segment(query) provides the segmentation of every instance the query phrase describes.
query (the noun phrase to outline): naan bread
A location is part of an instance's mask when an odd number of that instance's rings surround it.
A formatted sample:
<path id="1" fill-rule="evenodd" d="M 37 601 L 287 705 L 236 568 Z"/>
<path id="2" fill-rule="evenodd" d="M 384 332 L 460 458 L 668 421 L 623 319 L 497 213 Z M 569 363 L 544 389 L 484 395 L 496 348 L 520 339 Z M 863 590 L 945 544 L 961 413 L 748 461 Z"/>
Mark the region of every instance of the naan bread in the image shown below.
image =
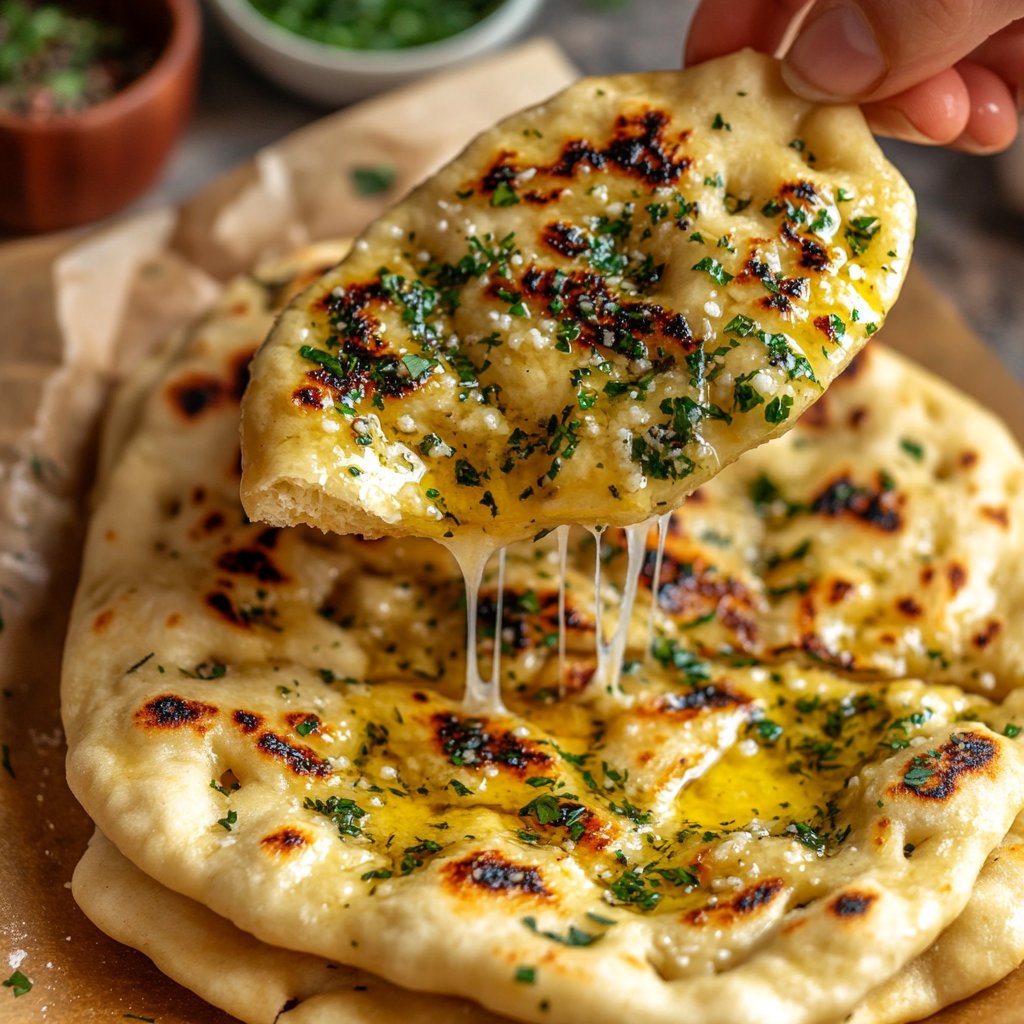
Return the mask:
<path id="1" fill-rule="evenodd" d="M 729 657 L 706 659 L 659 625 L 649 659 L 643 623 L 633 629 L 630 669 L 612 692 L 551 687 L 551 588 L 558 564 L 550 544 L 510 550 L 508 580 L 516 582 L 501 638 L 517 652 L 507 670 L 509 714 L 491 719 L 462 712 L 461 677 L 442 656 L 463 627 L 456 596 L 445 605 L 443 581 L 455 572 L 437 545 L 431 561 L 398 555 L 415 547 L 269 528 L 248 520 L 237 502 L 237 396 L 247 356 L 287 287 L 265 270 L 234 285 L 139 408 L 137 430 L 102 486 L 67 647 L 63 700 L 71 787 L 98 825 L 143 872 L 268 943 L 374 971 L 404 987 L 464 996 L 520 1020 L 566 1022 L 734 1021 L 737 1016 L 790 1022 L 834 1020 L 923 951 L 964 908 L 980 870 L 1024 806 L 1024 754 L 1000 708 L 957 689 L 904 680 L 867 684 L 794 663 L 764 666 Z M 347 611 L 352 588 L 374 585 L 378 603 Z M 563 683 L 587 672 L 588 658 L 571 648 Z M 422 646 L 437 658 L 431 667 L 419 662 Z"/>
<path id="2" fill-rule="evenodd" d="M 108 935 L 147 954 L 161 970 L 208 1001 L 250 1024 L 392 1024 L 398 1019 L 413 1024 L 499 1024 L 505 1020 L 464 1001 L 400 989 L 367 972 L 264 944 L 198 904 L 161 886 L 132 865 L 101 833 L 95 834 L 71 881 L 75 899 L 89 918 Z M 931 947 L 860 1004 L 843 1024 L 894 1024 L 921 1019 L 937 1009 L 967 997 L 1013 970 L 1024 957 L 1024 916 L 1019 905 L 1024 874 L 1024 826 L 1020 821 L 984 864 L 968 906 Z"/>
<path id="3" fill-rule="evenodd" d="M 943 1008 L 968 997 L 1004 977 L 1024 963 L 1024 907 L 1020 898 L 1024 887 L 1024 821 L 1019 817 L 1007 837 L 990 855 L 978 878 L 970 900 L 964 911 L 939 937 L 933 945 L 898 974 L 869 995 L 846 1020 L 844 1024 L 879 1024 L 922 1020 Z M 1020 709 L 1020 699 L 1015 695 L 1012 702 Z"/>
<path id="4" fill-rule="evenodd" d="M 368 229 L 346 261 L 291 304 L 255 362 L 243 418 L 243 503 L 252 518 L 278 525 L 306 523 L 339 533 L 523 539 L 562 523 L 625 525 L 668 510 L 745 450 L 789 428 L 878 327 L 898 292 L 910 254 L 915 205 L 909 189 L 879 150 L 856 107 L 815 107 L 789 94 L 772 59 L 746 51 L 688 70 L 582 81 L 543 105 L 514 116 L 475 140 L 463 154 Z"/>
<path id="5" fill-rule="evenodd" d="M 993 415 L 951 387 L 883 347 L 873 343 L 787 436 L 750 453 L 692 496 L 674 516 L 661 569 L 660 606 L 694 647 L 709 653 L 727 648 L 764 659 L 797 659 L 857 674 L 895 678 L 913 676 L 958 684 L 997 697 L 1024 683 L 1024 646 L 1016 624 L 1024 607 L 1024 579 L 1018 568 L 1024 553 L 1024 459 L 1008 431 Z M 652 532 L 645 585 L 651 584 L 656 537 Z M 611 565 L 624 571 L 624 555 Z"/>

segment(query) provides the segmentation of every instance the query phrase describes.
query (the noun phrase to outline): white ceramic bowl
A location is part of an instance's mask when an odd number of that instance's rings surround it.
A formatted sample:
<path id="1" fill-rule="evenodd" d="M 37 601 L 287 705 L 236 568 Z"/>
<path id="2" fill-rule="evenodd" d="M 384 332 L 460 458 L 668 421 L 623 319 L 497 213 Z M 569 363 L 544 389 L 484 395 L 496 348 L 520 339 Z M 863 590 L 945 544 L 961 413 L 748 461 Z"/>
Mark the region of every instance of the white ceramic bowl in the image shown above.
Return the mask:
<path id="1" fill-rule="evenodd" d="M 348 50 L 314 41 L 285 30 L 260 14 L 245 0 L 210 0 L 223 29 L 243 56 L 262 74 L 296 94 L 320 105 L 335 106 L 395 86 L 422 74 L 452 66 L 500 47 L 520 33 L 534 16 L 544 0 L 506 0 L 496 10 L 466 30 L 439 42 L 403 49 L 372 51 Z"/>

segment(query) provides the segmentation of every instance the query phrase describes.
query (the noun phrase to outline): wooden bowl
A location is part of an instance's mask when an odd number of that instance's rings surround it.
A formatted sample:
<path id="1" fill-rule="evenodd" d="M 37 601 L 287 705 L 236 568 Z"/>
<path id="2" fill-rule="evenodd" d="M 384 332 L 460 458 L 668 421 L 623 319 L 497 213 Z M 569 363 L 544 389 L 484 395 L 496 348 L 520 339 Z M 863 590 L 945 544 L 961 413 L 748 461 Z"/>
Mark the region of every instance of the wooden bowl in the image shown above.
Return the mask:
<path id="1" fill-rule="evenodd" d="M 129 35 L 160 55 L 147 71 L 109 99 L 80 112 L 38 121 L 0 111 L 0 224 L 17 231 L 41 232 L 79 225 L 108 216 L 137 198 L 157 176 L 188 118 L 194 96 L 198 67 L 200 20 L 196 0 L 92 0 L 82 8 L 126 29 Z"/>

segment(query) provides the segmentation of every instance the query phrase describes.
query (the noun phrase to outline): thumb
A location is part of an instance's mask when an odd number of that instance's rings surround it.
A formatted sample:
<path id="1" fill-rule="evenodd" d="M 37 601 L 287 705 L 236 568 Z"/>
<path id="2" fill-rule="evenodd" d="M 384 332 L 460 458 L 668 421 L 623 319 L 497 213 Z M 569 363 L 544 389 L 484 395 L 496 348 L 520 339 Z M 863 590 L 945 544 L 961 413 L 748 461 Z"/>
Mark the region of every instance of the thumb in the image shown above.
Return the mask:
<path id="1" fill-rule="evenodd" d="M 1024 0 L 823 0 L 809 12 L 785 57 L 782 71 L 792 91 L 814 100 L 876 100 L 895 95 L 953 66 L 993 34 L 1024 14 Z"/>

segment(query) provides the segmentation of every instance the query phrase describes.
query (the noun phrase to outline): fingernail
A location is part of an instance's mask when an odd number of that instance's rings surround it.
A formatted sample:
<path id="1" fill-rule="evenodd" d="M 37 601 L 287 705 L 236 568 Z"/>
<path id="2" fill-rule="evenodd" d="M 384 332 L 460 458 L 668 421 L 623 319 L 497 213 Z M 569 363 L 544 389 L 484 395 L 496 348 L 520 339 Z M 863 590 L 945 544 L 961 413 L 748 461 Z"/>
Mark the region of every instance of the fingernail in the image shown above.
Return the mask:
<path id="1" fill-rule="evenodd" d="M 886 73 L 887 64 L 870 24 L 857 6 L 847 3 L 837 3 L 807 23 L 798 35 L 785 57 L 782 70 L 784 79 L 793 91 L 809 99 L 828 100 L 855 98 L 870 92 Z"/>

